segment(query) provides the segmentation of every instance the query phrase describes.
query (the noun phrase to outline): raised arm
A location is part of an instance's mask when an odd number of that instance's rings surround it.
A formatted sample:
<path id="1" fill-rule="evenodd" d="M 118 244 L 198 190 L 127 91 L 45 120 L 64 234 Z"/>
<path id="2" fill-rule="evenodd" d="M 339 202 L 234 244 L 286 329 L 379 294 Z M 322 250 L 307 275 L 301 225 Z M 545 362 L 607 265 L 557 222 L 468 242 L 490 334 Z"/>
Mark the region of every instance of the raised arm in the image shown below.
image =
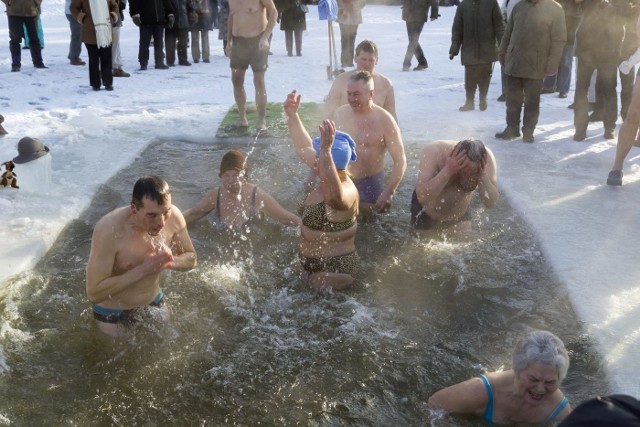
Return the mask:
<path id="1" fill-rule="evenodd" d="M 191 224 L 205 216 L 215 209 L 218 193 L 219 188 L 214 188 L 207 193 L 195 206 L 187 210 L 183 214 L 185 220 L 187 224 Z"/>
<path id="2" fill-rule="evenodd" d="M 330 120 L 324 120 L 322 124 L 319 128 L 321 134 L 320 151 L 318 158 L 318 174 L 320 178 L 320 185 L 325 203 L 333 209 L 345 211 L 354 205 L 355 200 L 351 199 L 343 190 L 342 183 L 332 157 L 331 150 L 334 142 L 336 131 L 335 124 Z"/>
<path id="3" fill-rule="evenodd" d="M 440 195 L 448 183 L 451 177 L 454 172 L 449 168 L 445 164 L 443 168 L 440 164 L 440 149 L 437 144 L 433 143 L 426 146 L 423 150 L 421 157 L 416 188 L 416 193 L 418 201 L 425 209 L 429 206 L 435 206 L 438 202 Z M 449 155 L 447 161 L 451 160 Z"/>
<path id="4" fill-rule="evenodd" d="M 258 188 L 256 196 L 257 202 L 263 212 L 265 212 L 267 216 L 283 224 L 297 226 L 301 225 L 301 218 L 290 212 L 280 205 L 271 195 Z"/>
<path id="5" fill-rule="evenodd" d="M 498 200 L 499 198 L 499 191 L 497 185 L 497 170 L 495 158 L 492 152 L 488 148 L 487 150 L 481 164 L 483 170 L 483 174 L 478 186 L 478 193 L 483 204 L 488 208 L 493 208 Z"/>
<path id="6" fill-rule="evenodd" d="M 171 248 L 173 255 L 173 261 L 169 268 L 173 270 L 182 271 L 189 271 L 197 265 L 197 259 L 196 252 L 187 230 L 185 218 L 183 216 L 180 210 L 175 206 L 172 207 L 172 215 L 176 223 L 177 230 L 172 237 L 171 244 Z"/>
<path id="7" fill-rule="evenodd" d="M 391 173 L 386 185 L 383 191 L 378 198 L 375 205 L 375 209 L 380 212 L 386 211 L 390 206 L 394 195 L 402 179 L 406 169 L 406 157 L 400 130 L 395 120 L 389 113 L 385 112 L 385 119 L 389 122 L 385 128 L 385 145 L 391 156 L 393 161 L 393 165 Z"/>
<path id="8" fill-rule="evenodd" d="M 298 113 L 299 106 L 301 98 L 294 89 L 287 97 L 284 103 L 284 111 L 287 117 L 287 124 L 289 129 L 289 133 L 297 153 L 302 160 L 313 170 L 316 165 L 316 154 L 311 143 L 311 138 L 303 125 Z"/>

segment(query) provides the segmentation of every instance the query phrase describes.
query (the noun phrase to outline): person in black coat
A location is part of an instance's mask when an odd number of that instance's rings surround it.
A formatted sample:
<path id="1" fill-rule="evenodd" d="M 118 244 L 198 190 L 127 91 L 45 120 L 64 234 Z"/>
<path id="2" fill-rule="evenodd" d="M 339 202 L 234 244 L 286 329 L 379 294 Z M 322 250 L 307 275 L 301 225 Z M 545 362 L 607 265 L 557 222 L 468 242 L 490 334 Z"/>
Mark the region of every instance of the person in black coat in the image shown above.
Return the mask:
<path id="1" fill-rule="evenodd" d="M 187 58 L 187 47 L 189 40 L 189 29 L 191 25 L 198 21 L 198 15 L 194 6 L 193 0 L 169 0 L 174 11 L 175 15 L 175 19 L 167 23 L 165 31 L 165 38 L 167 65 L 171 67 L 175 65 L 176 47 L 177 42 L 178 61 L 179 65 L 186 66 L 192 65 Z"/>
<path id="2" fill-rule="evenodd" d="M 285 32 L 285 43 L 288 56 L 292 56 L 294 36 L 295 36 L 296 55 L 301 57 L 302 43 L 302 35 L 306 28 L 306 14 L 309 8 L 300 0 L 282 0 L 275 3 L 279 13 L 280 25 L 280 29 Z"/>
<path id="3" fill-rule="evenodd" d="M 139 50 L 138 58 L 141 70 L 146 70 L 149 59 L 149 48 L 152 36 L 154 40 L 154 56 L 156 69 L 168 69 L 168 67 L 164 62 L 164 30 L 165 24 L 175 19 L 175 13 L 171 5 L 168 0 L 130 0 L 129 5 L 130 15 L 134 24 L 138 26 L 140 31 Z"/>

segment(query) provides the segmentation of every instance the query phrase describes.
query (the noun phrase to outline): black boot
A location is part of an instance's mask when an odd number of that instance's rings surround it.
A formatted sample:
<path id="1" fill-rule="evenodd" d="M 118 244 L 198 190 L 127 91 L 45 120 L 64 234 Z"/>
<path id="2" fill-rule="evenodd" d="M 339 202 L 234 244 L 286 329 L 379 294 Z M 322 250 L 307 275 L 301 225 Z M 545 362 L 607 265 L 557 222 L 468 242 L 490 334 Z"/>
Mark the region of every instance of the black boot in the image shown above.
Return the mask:
<path id="1" fill-rule="evenodd" d="M 495 137 L 499 139 L 509 140 L 517 138 L 521 136 L 520 131 L 517 127 L 511 127 L 507 126 L 504 131 L 495 134 Z"/>
<path id="2" fill-rule="evenodd" d="M 463 111 L 462 112 L 466 111 L 470 111 L 475 109 L 475 105 L 473 99 L 467 99 L 464 105 L 460 107 L 459 106 L 459 111 Z"/>

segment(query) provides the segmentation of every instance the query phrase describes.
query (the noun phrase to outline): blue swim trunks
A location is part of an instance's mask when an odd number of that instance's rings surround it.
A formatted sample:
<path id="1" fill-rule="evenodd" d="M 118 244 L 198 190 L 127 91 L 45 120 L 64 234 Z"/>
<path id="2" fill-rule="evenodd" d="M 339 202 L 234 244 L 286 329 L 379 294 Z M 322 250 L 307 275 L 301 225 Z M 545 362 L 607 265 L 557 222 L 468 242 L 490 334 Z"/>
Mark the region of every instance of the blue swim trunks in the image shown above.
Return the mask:
<path id="1" fill-rule="evenodd" d="M 360 202 L 375 204 L 378 198 L 384 189 L 384 171 L 382 171 L 377 174 L 363 178 L 358 180 L 354 180 L 354 184 L 358 190 L 360 198 Z"/>
<path id="2" fill-rule="evenodd" d="M 126 310 L 112 309 L 102 307 L 96 304 L 92 304 L 94 319 L 102 322 L 116 324 L 130 324 L 136 321 L 135 314 L 139 308 Z M 164 306 L 164 294 L 161 289 L 158 294 L 148 306 L 159 307 Z"/>

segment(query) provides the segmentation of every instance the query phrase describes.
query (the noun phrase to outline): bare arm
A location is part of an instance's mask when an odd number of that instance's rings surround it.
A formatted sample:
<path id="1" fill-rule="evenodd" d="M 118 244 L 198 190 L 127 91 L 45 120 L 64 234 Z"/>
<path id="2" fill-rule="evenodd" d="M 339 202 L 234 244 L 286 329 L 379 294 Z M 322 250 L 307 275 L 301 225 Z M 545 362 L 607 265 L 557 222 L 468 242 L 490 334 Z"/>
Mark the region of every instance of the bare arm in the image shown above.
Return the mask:
<path id="1" fill-rule="evenodd" d="M 333 119 L 333 116 L 336 110 L 341 104 L 342 92 L 347 89 L 342 87 L 344 86 L 341 82 L 344 80 L 339 75 L 332 85 L 329 94 L 328 94 L 323 107 L 323 119 Z"/>
<path id="2" fill-rule="evenodd" d="M 191 224 L 205 216 L 215 209 L 218 193 L 218 188 L 214 188 L 207 193 L 194 207 L 187 210 L 183 213 L 185 220 L 187 224 Z"/>
<path id="3" fill-rule="evenodd" d="M 396 122 L 397 123 L 398 122 L 396 113 L 395 104 L 395 99 L 394 88 L 392 84 L 390 82 L 389 88 L 388 95 L 385 100 L 384 105 L 382 106 L 386 111 L 390 113 Z"/>
<path id="4" fill-rule="evenodd" d="M 334 122 L 325 119 L 320 127 L 321 138 L 320 151 L 318 159 L 318 172 L 320 179 L 320 184 L 325 203 L 332 208 L 338 210 L 347 210 L 354 204 L 354 200 L 348 200 L 343 188 L 342 183 L 332 158 L 331 150 L 335 137 L 336 128 Z"/>
<path id="5" fill-rule="evenodd" d="M 294 89 L 287 97 L 284 103 L 284 110 L 287 117 L 287 121 L 289 132 L 291 138 L 297 153 L 302 160 L 314 171 L 316 164 L 316 154 L 311 144 L 311 138 L 302 123 L 298 113 L 301 97 Z"/>
<path id="6" fill-rule="evenodd" d="M 276 23 L 278 13 L 276 8 L 272 0 L 260 0 L 262 5 L 265 9 L 267 18 L 267 25 L 263 33 L 259 43 L 259 48 L 263 50 L 265 49 L 269 49 L 269 38 Z"/>
<path id="7" fill-rule="evenodd" d="M 493 208 L 498 200 L 499 198 L 499 191 L 497 185 L 497 177 L 495 157 L 491 151 L 487 149 L 487 150 L 481 164 L 483 170 L 483 174 L 478 186 L 478 193 L 483 204 L 488 208 Z"/>
<path id="8" fill-rule="evenodd" d="M 440 166 L 440 148 L 434 144 L 429 144 L 422 152 L 418 175 L 418 180 L 416 186 L 416 193 L 419 203 L 425 208 L 436 205 L 442 192 L 447 185 L 453 173 L 450 168 Z"/>
<path id="9" fill-rule="evenodd" d="M 92 303 L 99 303 L 117 295 L 146 277 L 156 274 L 169 267 L 172 261 L 171 253 L 163 252 L 147 255 L 142 263 L 119 275 L 113 275 L 116 254 L 115 239 L 112 219 L 104 218 L 97 223 L 93 233 L 90 254 L 86 272 L 86 290 L 88 298 Z"/>
<path id="10" fill-rule="evenodd" d="M 428 405 L 433 408 L 442 409 L 450 413 L 481 415 L 486 407 L 488 400 L 488 396 L 485 387 L 480 378 L 474 378 L 443 389 L 433 394 L 428 401 Z"/>
<path id="11" fill-rule="evenodd" d="M 402 179 L 406 169 L 406 157 L 400 130 L 395 120 L 388 113 L 388 126 L 385 127 L 385 144 L 392 158 L 393 162 L 392 172 L 384 190 L 378 198 L 376 202 L 375 209 L 380 212 L 386 211 L 390 207 L 393 196 L 399 185 Z"/>
<path id="12" fill-rule="evenodd" d="M 175 206 L 173 206 L 172 215 L 177 224 L 177 230 L 174 234 L 171 241 L 171 247 L 173 254 L 173 261 L 169 268 L 173 270 L 182 271 L 189 271 L 197 265 L 197 259 L 196 252 L 187 230 L 185 219 L 179 209 Z"/>
<path id="13" fill-rule="evenodd" d="M 299 226 L 301 225 L 301 219 L 296 215 L 283 208 L 272 196 L 258 188 L 257 195 L 257 201 L 262 210 L 271 218 L 283 224 Z"/>

